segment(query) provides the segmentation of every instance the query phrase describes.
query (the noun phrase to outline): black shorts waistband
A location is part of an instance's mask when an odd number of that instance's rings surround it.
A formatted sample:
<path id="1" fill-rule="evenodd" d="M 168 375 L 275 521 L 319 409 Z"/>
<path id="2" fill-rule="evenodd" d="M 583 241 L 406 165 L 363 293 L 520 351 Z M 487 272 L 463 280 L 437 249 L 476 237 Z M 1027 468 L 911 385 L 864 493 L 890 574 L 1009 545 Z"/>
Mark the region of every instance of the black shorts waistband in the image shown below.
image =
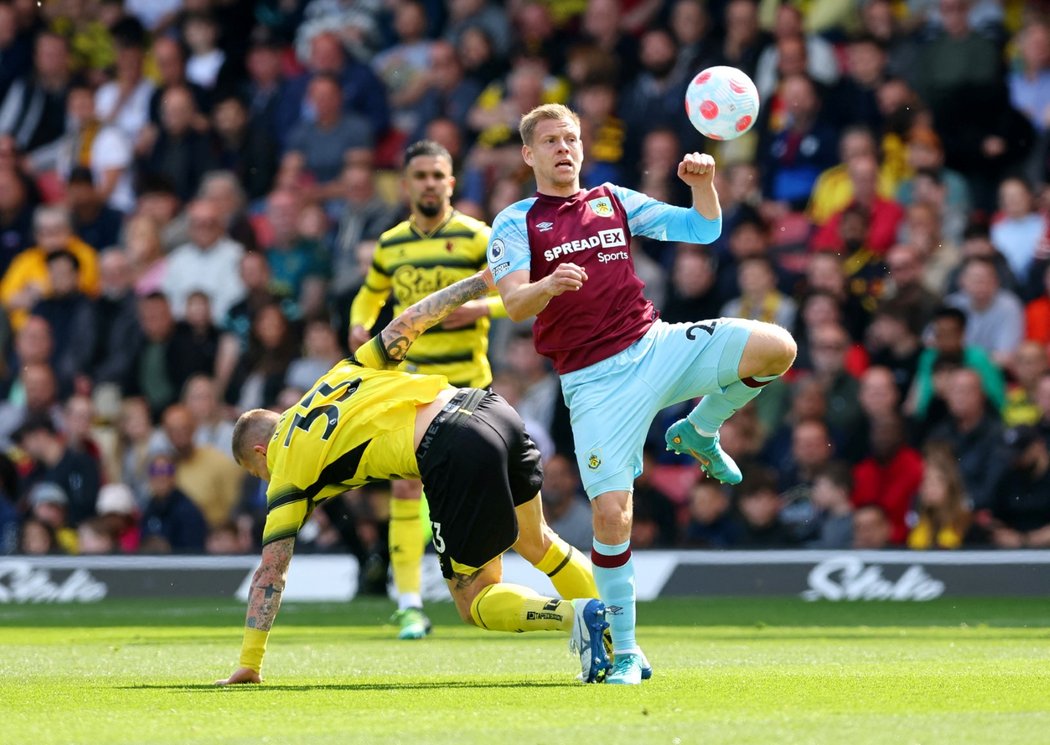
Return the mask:
<path id="1" fill-rule="evenodd" d="M 434 418 L 426 430 L 416 451 L 417 463 L 421 463 L 429 451 L 437 435 L 443 426 L 451 420 L 464 416 L 470 416 L 489 392 L 485 390 L 474 388 L 460 388 Z"/>

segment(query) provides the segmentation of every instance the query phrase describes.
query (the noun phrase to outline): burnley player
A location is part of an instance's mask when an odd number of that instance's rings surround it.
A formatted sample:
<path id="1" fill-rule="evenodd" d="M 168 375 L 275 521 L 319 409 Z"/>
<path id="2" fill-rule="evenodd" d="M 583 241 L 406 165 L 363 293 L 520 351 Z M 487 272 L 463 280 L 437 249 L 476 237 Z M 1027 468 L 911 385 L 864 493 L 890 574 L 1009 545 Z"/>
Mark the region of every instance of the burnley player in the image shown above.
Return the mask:
<path id="1" fill-rule="evenodd" d="M 695 457 L 709 475 L 727 484 L 741 481 L 739 468 L 719 446 L 719 425 L 758 394 L 763 386 L 789 370 L 797 349 L 789 332 L 772 324 L 724 318 L 671 325 L 658 320 L 652 304 L 645 299 L 629 253 L 632 234 L 668 241 L 707 244 L 720 236 L 722 214 L 713 181 L 716 166 L 710 155 L 687 154 L 678 166 L 678 176 L 692 189 L 693 209 L 670 206 L 639 193 L 607 183 L 585 192 L 579 185 L 583 153 L 578 115 L 560 104 L 539 106 L 521 118 L 522 156 L 534 172 L 538 194 L 507 207 L 495 218 L 487 259 L 509 315 L 516 322 L 536 315 L 533 331 L 537 351 L 550 358 L 560 376 L 565 400 L 570 410 L 578 464 L 593 511 L 594 540 L 592 554 L 594 576 L 611 625 L 615 661 L 606 683 L 637 684 L 653 672 L 635 640 L 635 581 L 630 549 L 633 481 L 642 471 L 642 447 L 650 424 L 663 407 L 704 396 L 696 408 L 666 431 L 668 449 Z"/>

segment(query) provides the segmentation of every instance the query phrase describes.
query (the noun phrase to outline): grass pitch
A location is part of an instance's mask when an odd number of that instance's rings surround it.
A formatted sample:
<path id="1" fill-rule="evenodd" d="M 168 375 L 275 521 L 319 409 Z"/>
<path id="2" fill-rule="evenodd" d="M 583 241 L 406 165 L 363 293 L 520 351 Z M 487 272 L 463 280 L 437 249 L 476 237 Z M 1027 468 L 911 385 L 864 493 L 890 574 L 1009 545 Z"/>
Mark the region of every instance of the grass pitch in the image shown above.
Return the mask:
<path id="1" fill-rule="evenodd" d="M 1029 744 L 1050 742 L 1050 604 L 1045 600 L 943 600 L 920 604 L 862 603 L 808 603 L 798 600 L 689 600 L 642 604 L 639 637 L 655 669 L 654 678 L 637 689 L 575 684 L 576 661 L 567 654 L 564 636 L 553 634 L 510 635 L 479 631 L 458 623 L 451 605 L 430 605 L 435 634 L 423 642 L 398 642 L 384 622 L 393 608 L 386 602 L 359 600 L 347 605 L 285 605 L 270 639 L 262 687 L 214 688 L 211 683 L 236 668 L 244 609 L 239 603 L 106 602 L 89 606 L 0 606 L 0 743 L 7 745 L 127 745 L 267 743 L 558 744 L 812 743 Z"/>

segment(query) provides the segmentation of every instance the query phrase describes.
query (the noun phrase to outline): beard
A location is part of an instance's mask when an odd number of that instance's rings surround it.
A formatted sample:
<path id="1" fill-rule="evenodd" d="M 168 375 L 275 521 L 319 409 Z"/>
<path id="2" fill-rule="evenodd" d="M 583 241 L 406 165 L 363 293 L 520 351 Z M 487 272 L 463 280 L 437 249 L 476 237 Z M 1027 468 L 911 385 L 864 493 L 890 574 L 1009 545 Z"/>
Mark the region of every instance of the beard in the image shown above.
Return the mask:
<path id="1" fill-rule="evenodd" d="M 442 210 L 442 205 L 439 203 L 429 203 L 417 202 L 415 206 L 417 211 L 424 216 L 428 218 L 432 218 L 438 216 Z"/>

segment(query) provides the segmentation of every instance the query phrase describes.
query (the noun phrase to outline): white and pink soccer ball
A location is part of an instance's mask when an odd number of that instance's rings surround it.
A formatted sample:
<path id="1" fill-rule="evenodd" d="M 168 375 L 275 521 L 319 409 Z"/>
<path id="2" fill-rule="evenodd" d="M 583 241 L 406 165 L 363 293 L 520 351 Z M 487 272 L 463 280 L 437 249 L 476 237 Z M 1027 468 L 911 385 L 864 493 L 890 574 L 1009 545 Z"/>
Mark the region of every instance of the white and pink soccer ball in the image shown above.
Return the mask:
<path id="1" fill-rule="evenodd" d="M 744 134 L 753 126 L 759 111 L 759 96 L 753 81 L 741 70 L 728 66 L 714 66 L 701 71 L 688 85 L 685 97 L 686 112 L 693 126 L 705 136 L 715 140 L 731 140 Z"/>

